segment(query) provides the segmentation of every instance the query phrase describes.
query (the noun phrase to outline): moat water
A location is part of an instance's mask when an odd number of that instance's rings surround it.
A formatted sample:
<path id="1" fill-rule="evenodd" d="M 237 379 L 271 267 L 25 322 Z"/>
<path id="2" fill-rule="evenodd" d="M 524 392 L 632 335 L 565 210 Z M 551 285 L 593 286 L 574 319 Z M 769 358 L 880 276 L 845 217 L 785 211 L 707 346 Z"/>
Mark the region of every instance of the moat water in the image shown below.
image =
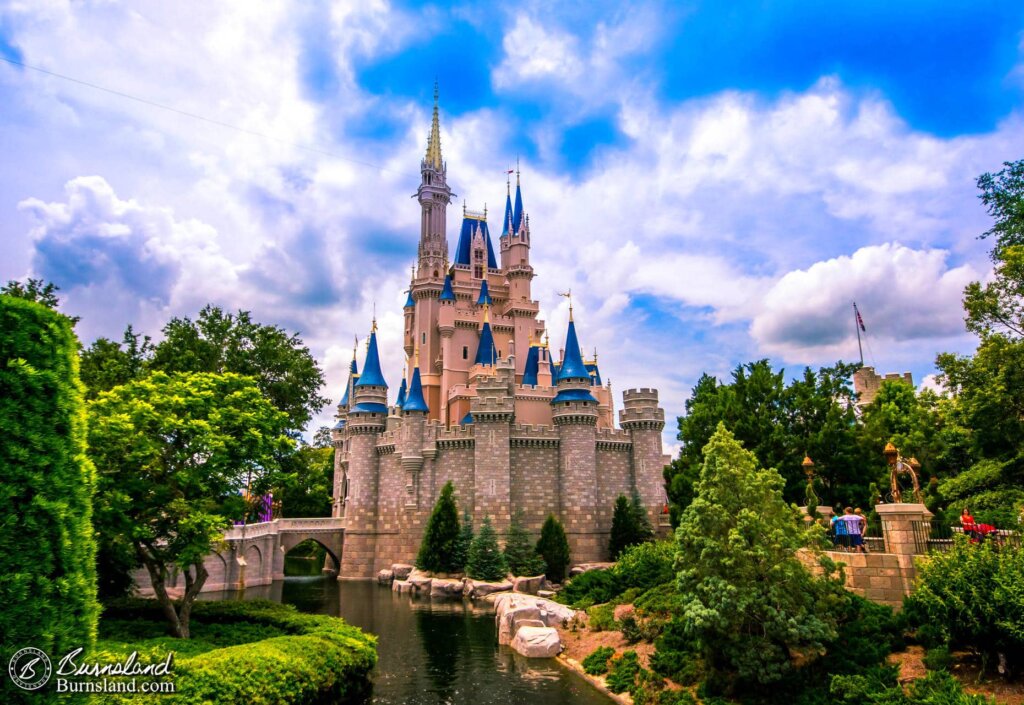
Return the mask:
<path id="1" fill-rule="evenodd" d="M 524 703 L 531 705 L 607 705 L 609 700 L 580 677 L 551 659 L 525 659 L 506 646 L 497 646 L 493 608 L 460 601 L 445 601 L 399 595 L 372 582 L 342 582 L 317 576 L 288 578 L 272 585 L 246 590 L 244 599 L 264 598 L 294 605 L 299 611 L 336 616 L 378 637 L 378 663 L 372 675 L 372 690 L 364 702 L 382 705 L 504 705 Z M 237 599 L 237 593 L 204 595 L 203 599 Z"/>

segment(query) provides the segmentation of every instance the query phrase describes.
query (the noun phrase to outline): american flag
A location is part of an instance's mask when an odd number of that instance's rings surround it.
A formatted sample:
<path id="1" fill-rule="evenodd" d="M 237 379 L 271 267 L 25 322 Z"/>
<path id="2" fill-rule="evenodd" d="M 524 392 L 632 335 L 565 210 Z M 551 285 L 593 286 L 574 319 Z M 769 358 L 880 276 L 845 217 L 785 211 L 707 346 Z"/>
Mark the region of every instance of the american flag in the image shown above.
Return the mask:
<path id="1" fill-rule="evenodd" d="M 856 304 L 854 302 L 854 307 L 855 311 L 856 321 L 860 328 L 861 332 L 866 332 L 866 328 L 863 321 L 862 317 Z"/>

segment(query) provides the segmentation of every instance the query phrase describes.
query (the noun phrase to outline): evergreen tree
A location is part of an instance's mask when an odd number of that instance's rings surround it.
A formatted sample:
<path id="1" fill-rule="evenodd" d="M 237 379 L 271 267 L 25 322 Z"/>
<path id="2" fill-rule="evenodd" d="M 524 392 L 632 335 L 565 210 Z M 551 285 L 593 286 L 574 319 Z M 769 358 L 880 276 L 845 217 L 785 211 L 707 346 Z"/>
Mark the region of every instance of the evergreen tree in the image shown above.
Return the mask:
<path id="1" fill-rule="evenodd" d="M 472 579 L 487 581 L 499 581 L 507 575 L 508 569 L 505 559 L 498 545 L 497 534 L 492 525 L 489 517 L 485 517 L 479 533 L 474 537 L 470 546 L 468 562 L 466 568 L 467 575 Z"/>
<path id="2" fill-rule="evenodd" d="M 66 317 L 39 304 L 5 295 L 0 296 L 0 507 L 4 507 L 0 531 L 0 659 L 6 665 L 15 651 L 32 645 L 55 657 L 82 646 L 88 654 L 94 643 L 99 610 L 96 598 L 95 545 L 91 521 L 96 473 L 86 454 L 87 424 L 77 360 L 78 342 Z M 21 702 L 12 682 L 4 676 L 3 702 Z M 56 701 L 52 687 L 35 694 L 40 702 Z"/>
<path id="3" fill-rule="evenodd" d="M 628 499 L 623 495 L 618 495 L 614 507 L 609 542 L 609 550 L 611 558 L 615 561 L 625 548 L 638 542 L 636 538 L 637 533 L 636 516 L 631 507 Z"/>
<path id="4" fill-rule="evenodd" d="M 471 515 L 466 510 L 463 515 L 462 522 L 453 553 L 452 564 L 454 567 L 455 572 L 464 572 L 468 561 L 470 547 L 474 538 L 474 532 Z"/>
<path id="5" fill-rule="evenodd" d="M 563 526 L 553 515 L 549 515 L 542 528 L 540 537 L 537 544 L 536 551 L 544 560 L 546 577 L 553 582 L 562 582 L 566 576 L 566 570 L 569 564 L 571 556 L 570 549 Z"/>
<path id="6" fill-rule="evenodd" d="M 636 543 L 643 543 L 654 539 L 654 530 L 649 520 L 646 508 L 644 506 L 637 490 L 633 488 L 631 494 L 630 509 L 634 516 L 634 522 L 636 529 Z"/>
<path id="7" fill-rule="evenodd" d="M 513 515 L 509 526 L 505 534 L 505 542 L 504 555 L 509 569 L 515 576 L 536 576 L 544 573 L 545 567 L 544 561 L 537 553 L 529 534 L 523 525 L 522 511 L 520 510 Z"/>
<path id="8" fill-rule="evenodd" d="M 444 486 L 430 516 L 416 560 L 416 565 L 419 569 L 434 572 L 457 572 L 462 570 L 462 566 L 456 565 L 456 549 L 460 531 L 457 509 L 454 497 L 454 488 L 450 480 Z"/>

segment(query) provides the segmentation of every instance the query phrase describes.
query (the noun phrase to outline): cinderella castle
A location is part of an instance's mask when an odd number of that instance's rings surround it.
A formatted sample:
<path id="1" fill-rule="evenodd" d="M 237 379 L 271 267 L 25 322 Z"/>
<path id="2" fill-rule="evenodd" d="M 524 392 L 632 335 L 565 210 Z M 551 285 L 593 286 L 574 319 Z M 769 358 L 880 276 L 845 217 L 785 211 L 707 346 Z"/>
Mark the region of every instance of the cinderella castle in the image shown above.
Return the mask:
<path id="1" fill-rule="evenodd" d="M 409 362 L 392 405 L 381 369 L 374 322 L 361 372 L 354 356 L 331 436 L 336 450 L 333 515 L 344 520 L 340 578 L 368 578 L 394 563 L 413 561 L 434 502 L 446 482 L 453 482 L 460 511 L 468 511 L 477 526 L 488 515 L 500 532 L 518 511 L 535 536 L 549 513 L 565 525 L 574 563 L 605 560 L 615 497 L 638 492 L 655 527 L 666 499 L 661 471 L 670 459 L 663 454 L 661 436 L 665 418 L 655 389 L 625 390 L 617 428 L 610 384 L 603 383 L 597 360 L 582 356 L 571 309 L 560 360 L 552 360 L 544 322 L 538 319 L 539 303 L 531 298 L 531 228 L 517 174 L 514 201 L 509 186 L 496 252 L 485 213 L 465 211 L 453 260 L 449 260 L 447 213 L 452 197 L 441 147 L 436 89 L 433 118 L 416 194 L 421 214 L 418 256 L 404 307 L 404 349 Z"/>

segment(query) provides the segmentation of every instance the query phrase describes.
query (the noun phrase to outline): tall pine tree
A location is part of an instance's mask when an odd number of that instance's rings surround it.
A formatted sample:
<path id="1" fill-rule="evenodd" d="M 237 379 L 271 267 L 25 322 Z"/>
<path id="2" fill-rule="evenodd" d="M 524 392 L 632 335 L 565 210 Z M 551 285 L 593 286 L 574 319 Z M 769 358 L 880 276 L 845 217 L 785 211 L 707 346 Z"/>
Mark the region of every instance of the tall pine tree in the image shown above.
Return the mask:
<path id="1" fill-rule="evenodd" d="M 497 536 L 489 517 L 485 517 L 479 532 L 473 540 L 469 552 L 469 558 L 466 570 L 468 576 L 476 580 L 491 581 L 499 581 L 507 575 L 508 569 L 505 559 L 498 545 Z"/>
<path id="2" fill-rule="evenodd" d="M 460 528 L 453 486 L 449 480 L 444 486 L 430 516 L 416 560 L 416 566 L 422 570 L 436 572 L 459 572 L 463 567 L 456 565 L 457 554 L 456 550 L 459 538 Z"/>
<path id="3" fill-rule="evenodd" d="M 536 547 L 537 552 L 544 560 L 546 577 L 553 582 L 562 582 L 565 578 L 571 556 L 570 547 L 563 526 L 554 515 L 549 515 L 542 527 L 541 534 Z"/>
<path id="4" fill-rule="evenodd" d="M 545 567 L 544 561 L 537 553 L 529 534 L 524 527 L 522 511 L 518 511 L 512 516 L 510 524 L 505 534 L 505 542 L 504 555 L 510 571 L 516 576 L 536 576 L 544 573 Z"/>
<path id="5" fill-rule="evenodd" d="M 469 550 L 474 537 L 474 531 L 471 517 L 467 511 L 464 511 L 462 521 L 455 548 L 452 563 L 455 567 L 455 572 L 465 572 L 465 568 L 468 562 Z"/>

